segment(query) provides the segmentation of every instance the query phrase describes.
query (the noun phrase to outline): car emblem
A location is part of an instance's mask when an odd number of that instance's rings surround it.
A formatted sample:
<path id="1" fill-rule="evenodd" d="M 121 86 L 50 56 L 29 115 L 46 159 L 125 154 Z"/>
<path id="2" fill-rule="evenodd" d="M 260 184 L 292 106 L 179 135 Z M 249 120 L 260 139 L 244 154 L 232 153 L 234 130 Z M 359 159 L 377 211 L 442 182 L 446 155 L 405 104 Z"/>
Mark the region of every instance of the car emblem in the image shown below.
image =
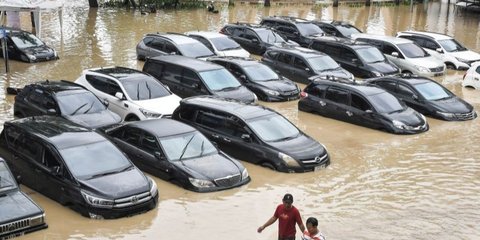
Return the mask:
<path id="1" fill-rule="evenodd" d="M 136 203 L 138 200 L 137 196 L 133 196 L 131 199 L 131 201 L 132 203 Z"/>
<path id="2" fill-rule="evenodd" d="M 321 160 L 320 156 L 316 156 L 318 157 L 315 157 L 315 160 L 317 163 L 321 161 Z"/>

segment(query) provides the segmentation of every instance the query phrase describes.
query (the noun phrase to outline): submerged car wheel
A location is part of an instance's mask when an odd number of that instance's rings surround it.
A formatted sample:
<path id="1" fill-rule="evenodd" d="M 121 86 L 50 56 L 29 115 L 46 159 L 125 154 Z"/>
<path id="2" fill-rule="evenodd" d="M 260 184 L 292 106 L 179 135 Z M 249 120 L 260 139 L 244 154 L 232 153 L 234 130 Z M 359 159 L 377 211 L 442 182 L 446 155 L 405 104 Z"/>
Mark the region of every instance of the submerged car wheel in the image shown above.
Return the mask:
<path id="1" fill-rule="evenodd" d="M 273 164 L 272 164 L 268 162 L 265 162 L 260 165 L 263 167 L 268 168 L 272 170 L 276 170 L 276 169 Z"/>
<path id="2" fill-rule="evenodd" d="M 126 121 L 139 121 L 140 120 L 137 116 L 133 115 L 130 115 L 126 117 L 125 120 Z"/>

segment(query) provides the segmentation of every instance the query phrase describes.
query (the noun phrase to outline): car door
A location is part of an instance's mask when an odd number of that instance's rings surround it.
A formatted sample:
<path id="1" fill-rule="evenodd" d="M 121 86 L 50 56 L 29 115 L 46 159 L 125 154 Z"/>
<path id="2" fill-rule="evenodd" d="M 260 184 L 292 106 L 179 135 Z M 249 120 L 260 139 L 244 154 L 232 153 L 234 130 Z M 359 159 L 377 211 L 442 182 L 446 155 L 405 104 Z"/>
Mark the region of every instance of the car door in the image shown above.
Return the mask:
<path id="1" fill-rule="evenodd" d="M 141 135 L 138 155 L 140 156 L 140 159 L 144 164 L 146 168 L 150 169 L 149 172 L 165 180 L 170 180 L 175 174 L 174 170 L 175 170 L 171 163 L 169 162 L 164 153 L 157 138 L 153 135 L 143 130 Z"/>
<path id="2" fill-rule="evenodd" d="M 148 48 L 147 49 L 147 55 L 148 57 L 152 57 L 161 55 L 165 55 L 168 54 L 164 51 L 164 47 L 165 41 L 166 40 L 155 37 L 153 40 L 147 43 L 146 44 Z"/>
<path id="3" fill-rule="evenodd" d="M 411 65 L 404 57 L 400 50 L 392 44 L 384 42 L 381 49 L 380 49 L 383 54 L 392 62 L 396 65 L 403 71 L 407 71 L 412 72 Z M 394 53 L 399 54 L 396 56 L 394 56 Z"/>
<path id="4" fill-rule="evenodd" d="M 295 81 L 298 81 L 299 77 L 295 76 L 295 69 L 293 66 L 293 62 L 294 56 L 291 55 L 287 53 L 280 52 L 280 53 L 276 55 L 276 58 L 274 62 L 273 60 L 273 67 L 277 73 L 278 72 L 281 75 L 285 76 L 285 77 Z"/>
<path id="5" fill-rule="evenodd" d="M 355 124 L 367 127 L 376 129 L 381 128 L 381 124 L 378 117 L 374 111 L 374 109 L 369 102 L 369 101 L 357 93 L 351 92 L 350 95 L 350 108 L 348 108 L 346 112 L 348 121 Z"/>
<path id="6" fill-rule="evenodd" d="M 194 71 L 193 70 L 184 68 L 183 70 L 183 74 L 181 80 L 180 86 L 182 91 L 186 97 L 200 95 L 209 95 L 211 94 L 204 82 L 203 82 L 198 74 Z"/>
<path id="7" fill-rule="evenodd" d="M 24 107 L 23 109 L 26 117 L 27 116 L 36 116 L 45 115 L 47 114 L 49 109 L 53 109 L 57 111 L 57 108 L 55 102 L 53 98 L 50 94 L 46 92 L 41 89 L 36 88 L 31 91 L 30 92 L 24 99 L 26 103 L 25 109 Z"/>
<path id="8" fill-rule="evenodd" d="M 314 85 L 305 90 L 307 91 L 308 97 L 301 101 L 306 106 L 307 110 L 311 110 L 318 113 L 319 114 L 325 116 L 329 116 L 329 114 L 325 111 L 327 110 L 326 103 L 325 99 L 324 98 L 327 87 L 328 86 L 319 84 L 320 85 Z"/>
<path id="9" fill-rule="evenodd" d="M 325 115 L 329 117 L 344 121 L 349 121 L 348 111 L 349 103 L 349 95 L 348 91 L 339 88 L 334 86 L 330 86 L 327 90 L 325 94 Z"/>
<path id="10" fill-rule="evenodd" d="M 369 77 L 369 74 L 364 71 L 362 62 L 355 52 L 351 49 L 341 46 L 337 46 L 338 50 L 339 50 L 338 57 L 339 61 L 337 61 L 340 65 L 340 66 L 353 74 L 354 76 L 359 77 Z"/>
<path id="11" fill-rule="evenodd" d="M 248 161 L 253 163 L 257 163 L 265 158 L 263 156 L 266 151 L 262 146 L 258 144 L 258 137 L 248 128 L 246 124 L 235 116 L 229 115 L 224 122 L 224 124 L 220 130 L 222 131 L 223 135 L 219 139 L 220 142 L 222 142 L 222 150 L 240 160 Z"/>
<path id="12" fill-rule="evenodd" d="M 248 47 L 248 51 L 255 54 L 260 54 L 266 49 L 262 49 L 262 46 L 261 41 L 262 41 L 254 31 L 250 29 L 244 29 L 244 33 L 241 35 L 244 40 L 245 43 Z"/>
<path id="13" fill-rule="evenodd" d="M 308 60 L 307 62 L 304 58 L 297 56 L 295 56 L 293 60 L 293 66 L 294 67 L 290 66 L 291 70 L 291 74 L 292 78 L 290 79 L 296 79 L 296 81 L 304 84 L 308 84 L 310 82 L 308 78 L 314 75 L 313 66 L 309 65 Z"/>
<path id="14" fill-rule="evenodd" d="M 417 93 L 412 87 L 404 83 L 400 82 L 398 83 L 397 94 L 397 98 L 403 101 L 408 106 L 414 109 L 423 114 L 429 114 L 429 111 L 422 96 Z"/>

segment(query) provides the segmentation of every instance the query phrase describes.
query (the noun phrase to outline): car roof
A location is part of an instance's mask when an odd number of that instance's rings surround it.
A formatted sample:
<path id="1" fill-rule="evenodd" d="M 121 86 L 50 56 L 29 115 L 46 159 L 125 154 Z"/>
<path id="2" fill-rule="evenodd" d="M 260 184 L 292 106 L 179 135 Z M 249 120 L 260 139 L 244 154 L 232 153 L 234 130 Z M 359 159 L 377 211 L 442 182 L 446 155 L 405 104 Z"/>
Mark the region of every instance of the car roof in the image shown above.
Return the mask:
<path id="1" fill-rule="evenodd" d="M 359 38 L 371 39 L 375 40 L 379 40 L 395 44 L 410 43 L 412 43 L 412 41 L 404 38 L 399 38 L 391 36 L 378 35 L 362 33 L 352 34 L 356 40 Z"/>
<path id="2" fill-rule="evenodd" d="M 9 35 L 14 35 L 22 33 L 26 33 L 33 34 L 33 33 L 19 29 L 10 27 L 2 27 L 6 32 Z"/>
<path id="3" fill-rule="evenodd" d="M 204 107 L 215 110 L 226 112 L 245 120 L 251 119 L 272 114 L 279 114 L 275 112 L 275 111 L 263 106 L 259 105 L 246 104 L 235 100 L 229 100 L 213 96 L 202 95 L 200 96 L 196 96 L 183 99 L 180 104 L 195 105 L 195 106 Z"/>
<path id="4" fill-rule="evenodd" d="M 230 23 L 224 26 L 225 27 L 241 27 L 248 28 L 254 31 L 256 30 L 265 29 L 270 29 L 270 28 L 265 26 L 254 23 L 241 22 L 238 22 L 234 23 Z"/>
<path id="5" fill-rule="evenodd" d="M 53 81 L 49 80 L 45 80 L 45 81 L 36 82 L 26 86 L 37 86 L 42 89 L 49 92 L 53 92 L 55 93 L 65 91 L 70 91 L 81 90 L 88 91 L 82 86 L 72 82 L 64 80 L 58 80 L 60 81 L 55 80 Z"/>
<path id="6" fill-rule="evenodd" d="M 218 60 L 226 62 L 228 62 L 236 64 L 240 66 L 248 66 L 253 65 L 260 64 L 262 63 L 256 60 L 257 59 L 241 57 L 231 56 L 216 56 L 218 57 L 214 57 L 208 58 L 209 61 L 214 60 Z"/>
<path id="7" fill-rule="evenodd" d="M 129 79 L 139 77 L 151 76 L 139 70 L 138 70 L 130 68 L 115 66 L 108 66 L 110 67 L 105 67 L 90 69 L 86 70 L 88 71 L 106 75 L 119 80 Z"/>
<path id="8" fill-rule="evenodd" d="M 281 47 L 283 48 L 275 47 L 270 47 L 268 51 L 273 50 L 282 52 L 286 52 L 302 56 L 306 58 L 314 57 L 319 56 L 327 56 L 326 54 L 312 49 L 302 47 L 294 46 L 292 47 Z"/>
<path id="9" fill-rule="evenodd" d="M 228 38 L 228 36 L 217 32 L 203 31 L 191 31 L 184 33 L 187 35 L 196 35 L 204 37 L 208 39 L 215 38 L 223 37 L 224 38 Z"/>
<path id="10" fill-rule="evenodd" d="M 449 36 L 444 34 L 431 32 L 421 31 L 414 31 L 408 30 L 410 31 L 405 31 L 399 32 L 399 34 L 402 33 L 416 35 L 425 36 L 438 40 L 447 39 L 451 39 L 453 38 Z"/>
<path id="11" fill-rule="evenodd" d="M 169 39 L 179 45 L 184 44 L 194 43 L 198 43 L 198 40 L 191 38 L 185 35 L 180 33 L 175 33 L 170 32 L 166 33 L 153 33 L 145 35 L 147 36 L 161 37 Z"/>
<path id="12" fill-rule="evenodd" d="M 56 146 L 57 149 L 62 149 L 89 144 L 96 142 L 107 141 L 104 137 L 97 133 L 89 129 L 71 122 L 70 121 L 60 117 L 50 116 L 36 116 L 34 117 L 29 117 L 6 122 L 7 125 L 12 125 L 22 129 L 32 134 L 36 135 Z"/>
<path id="13" fill-rule="evenodd" d="M 157 61 L 162 62 L 164 62 L 177 65 L 182 66 L 186 68 L 193 69 L 199 72 L 207 71 L 212 70 L 218 69 L 222 69 L 223 67 L 217 64 L 201 60 L 183 56 L 179 55 L 162 55 L 160 56 L 159 56 L 147 59 L 147 62 L 151 61 L 153 62 Z"/>
<path id="14" fill-rule="evenodd" d="M 293 23 L 293 24 L 300 23 L 311 23 L 312 21 L 305 19 L 296 17 L 288 16 L 279 16 L 273 15 L 275 16 L 271 16 L 265 17 L 261 20 L 270 20 L 286 22 Z"/>
<path id="15" fill-rule="evenodd" d="M 356 49 L 373 47 L 375 46 L 370 45 L 370 44 L 358 41 L 355 41 L 351 39 L 342 38 L 333 36 L 322 36 L 314 39 L 313 41 L 324 42 L 326 42 L 339 45 L 351 47 L 351 48 Z"/>
<path id="16" fill-rule="evenodd" d="M 125 125 L 130 126 L 138 128 L 146 131 L 158 137 L 165 137 L 184 133 L 196 131 L 196 129 L 188 125 L 178 121 L 171 119 L 162 118 L 158 119 L 154 119 L 132 122 Z"/>
<path id="17" fill-rule="evenodd" d="M 391 79 L 396 80 L 402 82 L 408 83 L 409 84 L 414 85 L 431 82 L 434 81 L 425 77 L 414 75 L 408 76 L 410 75 L 399 75 L 395 76 L 387 76 L 370 79 L 367 80 L 367 82 L 370 81 L 374 81 L 386 79 Z"/>
<path id="18" fill-rule="evenodd" d="M 361 94 L 367 96 L 375 95 L 381 93 L 386 92 L 386 91 L 374 85 L 362 83 L 352 82 L 341 81 L 323 80 L 316 80 L 311 84 L 318 85 L 325 85 L 334 86 L 356 92 Z"/>

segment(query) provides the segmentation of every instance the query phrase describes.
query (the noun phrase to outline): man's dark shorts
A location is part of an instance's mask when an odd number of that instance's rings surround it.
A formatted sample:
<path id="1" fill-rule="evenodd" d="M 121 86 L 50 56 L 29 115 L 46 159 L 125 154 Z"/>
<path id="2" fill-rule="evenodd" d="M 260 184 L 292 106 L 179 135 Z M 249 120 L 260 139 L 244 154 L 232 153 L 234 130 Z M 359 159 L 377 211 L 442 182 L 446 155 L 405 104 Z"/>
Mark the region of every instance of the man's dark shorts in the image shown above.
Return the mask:
<path id="1" fill-rule="evenodd" d="M 295 236 L 290 236 L 292 237 L 278 237 L 278 240 L 295 240 Z"/>

